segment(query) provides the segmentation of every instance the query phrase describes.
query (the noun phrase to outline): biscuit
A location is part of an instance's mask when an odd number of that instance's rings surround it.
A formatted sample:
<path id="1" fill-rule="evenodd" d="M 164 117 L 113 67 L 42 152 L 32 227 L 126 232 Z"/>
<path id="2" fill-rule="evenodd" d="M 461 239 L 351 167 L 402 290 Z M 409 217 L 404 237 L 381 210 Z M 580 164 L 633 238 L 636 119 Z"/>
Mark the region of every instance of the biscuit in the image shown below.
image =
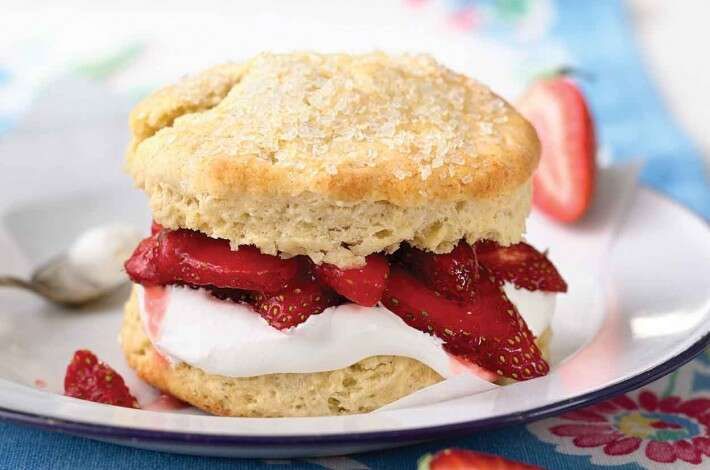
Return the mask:
<path id="1" fill-rule="evenodd" d="M 219 66 L 154 93 L 139 104 L 131 114 L 132 141 L 127 153 L 126 170 L 148 195 L 155 220 L 168 228 L 188 228 L 231 241 L 233 247 L 251 243 L 267 254 L 307 255 L 317 263 L 327 262 L 346 267 L 362 264 L 367 254 L 394 250 L 404 241 L 436 253 L 449 252 L 462 237 L 471 242 L 485 237 L 506 245 L 520 240 L 530 205 L 530 177 L 538 161 L 540 146 L 533 127 L 501 98 L 476 81 L 445 68 L 426 56 L 390 56 L 380 53 L 358 55 L 301 53 L 280 55 L 262 54 L 244 63 Z"/>
<path id="2" fill-rule="evenodd" d="M 283 373 L 244 378 L 236 378 L 210 374 L 184 363 L 172 365 L 155 350 L 143 329 L 138 308 L 137 299 L 134 291 L 125 306 L 125 313 L 120 339 L 127 362 L 143 380 L 157 388 L 209 413 L 225 416 L 267 417 L 339 415 L 369 412 L 442 380 L 441 376 L 423 363 L 410 358 L 395 356 L 375 356 L 364 359 L 348 367 L 337 370 L 317 373 Z M 545 357 L 550 334 L 547 330 L 537 342 Z"/>

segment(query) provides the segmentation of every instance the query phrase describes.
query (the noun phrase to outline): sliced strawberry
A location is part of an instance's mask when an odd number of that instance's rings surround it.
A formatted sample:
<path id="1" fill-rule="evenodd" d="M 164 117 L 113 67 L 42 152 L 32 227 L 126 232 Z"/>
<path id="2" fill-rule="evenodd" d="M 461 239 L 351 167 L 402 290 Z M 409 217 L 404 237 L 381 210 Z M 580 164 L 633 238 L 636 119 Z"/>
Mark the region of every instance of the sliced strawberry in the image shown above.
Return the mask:
<path id="1" fill-rule="evenodd" d="M 536 130 L 542 145 L 540 164 L 533 178 L 533 204 L 548 215 L 563 222 L 571 222 L 580 219 L 589 207 L 594 189 L 596 169 L 596 144 L 594 127 L 590 112 L 582 92 L 573 81 L 564 76 L 539 81 L 532 85 L 518 102 L 518 108 L 525 117 L 530 120 Z"/>
<path id="2" fill-rule="evenodd" d="M 136 248 L 129 259 L 124 263 L 124 267 L 130 279 L 137 283 L 149 286 L 155 285 L 166 284 L 171 280 L 161 272 L 159 264 L 160 258 L 160 245 L 157 235 L 153 235 L 142 240 Z"/>
<path id="3" fill-rule="evenodd" d="M 505 328 L 495 329 L 499 326 L 493 323 L 487 324 L 487 318 L 488 313 L 483 305 L 476 305 L 456 300 L 449 299 L 430 289 L 421 281 L 405 270 L 397 266 L 393 266 L 382 301 L 387 308 L 399 316 L 408 324 L 417 329 L 437 335 L 448 343 L 467 345 L 475 335 L 482 335 L 485 329 L 499 335 L 506 333 Z M 490 299 L 484 298 L 484 302 Z"/>
<path id="4" fill-rule="evenodd" d="M 122 377 L 106 364 L 98 360 L 94 354 L 87 350 L 79 350 L 74 353 L 72 360 L 67 368 L 64 383 L 65 395 L 95 402 L 131 408 L 139 408 L 136 398 L 131 394 Z"/>
<path id="5" fill-rule="evenodd" d="M 475 246 L 477 257 L 480 264 L 490 271 L 499 282 L 507 281 L 513 283 L 516 287 L 534 291 L 567 292 L 567 285 L 555 267 L 545 254 L 538 251 L 530 245 L 523 242 L 505 247 L 491 241 L 478 241 Z"/>
<path id="6" fill-rule="evenodd" d="M 254 246 L 240 246 L 238 251 L 231 250 L 228 240 L 210 238 L 196 231 L 184 230 L 168 231 L 164 230 L 143 241 L 125 265 L 127 273 L 133 281 L 146 286 L 161 285 L 179 282 L 202 286 L 210 285 L 216 287 L 249 290 L 264 292 L 275 292 L 282 288 L 287 282 L 295 277 L 298 270 L 298 262 L 294 259 L 285 260 L 275 256 L 263 254 Z"/>
<path id="7" fill-rule="evenodd" d="M 478 278 L 478 266 L 474 250 L 465 240 L 461 240 L 458 244 L 450 253 L 442 254 L 431 253 L 407 246 L 402 247 L 397 253 L 401 261 L 414 273 L 428 284 L 434 290 L 448 297 L 463 300 L 469 298 L 474 284 Z"/>
<path id="8" fill-rule="evenodd" d="M 318 278 L 337 292 L 353 302 L 363 306 L 374 306 L 379 302 L 385 289 L 390 268 L 386 256 L 375 254 L 366 257 L 366 263 L 363 267 L 351 269 L 342 269 L 330 264 L 323 264 L 315 268 Z"/>
<path id="9" fill-rule="evenodd" d="M 339 304 L 340 300 L 336 294 L 328 288 L 320 285 L 311 278 L 302 276 L 289 282 L 279 291 L 273 294 L 255 294 L 253 302 L 254 309 L 273 327 L 279 329 L 286 329 L 297 325 L 303 322 L 312 315 L 320 313 L 328 307 Z"/>
<path id="10" fill-rule="evenodd" d="M 382 299 L 383 304 L 412 327 L 435 335 L 444 340 L 446 349 L 453 354 L 464 358 L 500 375 L 519 380 L 524 380 L 544 375 L 550 370 L 534 342 L 534 337 L 515 307 L 507 298 L 502 290 L 485 270 L 477 282 L 471 299 L 467 301 L 450 300 L 430 289 L 404 269 L 394 266 L 391 271 L 387 288 Z"/>
<path id="11" fill-rule="evenodd" d="M 510 460 L 499 456 L 459 449 L 445 449 L 433 455 L 427 454 L 418 461 L 418 470 L 530 470 L 541 469 L 539 467 Z"/>
<path id="12" fill-rule="evenodd" d="M 152 221 L 151 226 L 151 235 L 155 235 L 155 234 L 160 232 L 164 229 L 162 225 L 154 221 Z"/>

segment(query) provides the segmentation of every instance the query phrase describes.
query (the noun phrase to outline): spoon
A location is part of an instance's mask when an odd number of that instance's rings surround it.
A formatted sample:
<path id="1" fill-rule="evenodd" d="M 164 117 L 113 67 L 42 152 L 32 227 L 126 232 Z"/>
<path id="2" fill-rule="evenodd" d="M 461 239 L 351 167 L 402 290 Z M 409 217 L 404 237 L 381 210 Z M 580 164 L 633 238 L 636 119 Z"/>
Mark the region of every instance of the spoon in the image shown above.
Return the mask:
<path id="1" fill-rule="evenodd" d="M 34 293 L 54 303 L 68 307 L 76 308 L 105 297 L 127 281 L 122 265 L 142 238 L 140 232 L 132 227 L 120 224 L 111 224 L 90 229 L 81 235 L 67 251 L 52 259 L 35 270 L 29 280 L 9 275 L 0 275 L 0 287 L 20 288 Z"/>

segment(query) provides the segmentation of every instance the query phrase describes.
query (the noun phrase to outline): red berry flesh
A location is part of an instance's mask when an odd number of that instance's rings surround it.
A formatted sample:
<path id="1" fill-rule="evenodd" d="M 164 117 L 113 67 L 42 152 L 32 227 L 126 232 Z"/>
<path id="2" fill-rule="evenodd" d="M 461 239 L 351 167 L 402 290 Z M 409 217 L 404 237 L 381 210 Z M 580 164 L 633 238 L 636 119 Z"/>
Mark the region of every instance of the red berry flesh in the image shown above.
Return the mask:
<path id="1" fill-rule="evenodd" d="M 567 292 L 567 285 L 553 264 L 545 254 L 541 253 L 529 244 L 523 242 L 504 247 L 490 241 L 482 241 L 477 243 L 475 247 L 479 263 L 487 269 L 501 283 L 505 281 L 513 283 L 516 287 L 534 291 Z"/>
<path id="2" fill-rule="evenodd" d="M 67 368 L 64 383 L 65 395 L 76 398 L 106 404 L 131 408 L 139 408 L 136 398 L 131 394 L 122 377 L 109 366 L 98 360 L 94 354 L 87 350 L 77 350 Z"/>
<path id="3" fill-rule="evenodd" d="M 499 375 L 519 380 L 526 380 L 546 374 L 550 370 L 534 342 L 534 337 L 515 307 L 507 298 L 502 290 L 485 271 L 477 283 L 471 299 L 466 301 L 448 299 L 428 287 L 402 268 L 393 266 L 387 288 L 383 297 L 383 304 L 412 327 L 435 335 L 444 340 L 446 349 L 454 355 L 461 356 Z"/>
<path id="4" fill-rule="evenodd" d="M 385 289 L 390 270 L 387 258 L 383 255 L 375 254 L 367 257 L 365 265 L 359 268 L 347 269 L 342 269 L 330 264 L 323 264 L 314 268 L 319 279 L 338 293 L 356 304 L 368 307 L 376 305 L 380 300 Z"/>
<path id="5" fill-rule="evenodd" d="M 163 230 L 142 241 L 125 265 L 129 277 L 135 282 L 146 286 L 163 285 L 173 283 L 185 283 L 195 286 L 209 286 L 266 292 L 276 292 L 297 275 L 298 263 L 294 258 L 285 260 L 275 256 L 263 254 L 254 246 L 242 246 L 236 251 L 231 249 L 228 240 L 210 238 L 198 232 L 187 230 L 167 231 Z"/>

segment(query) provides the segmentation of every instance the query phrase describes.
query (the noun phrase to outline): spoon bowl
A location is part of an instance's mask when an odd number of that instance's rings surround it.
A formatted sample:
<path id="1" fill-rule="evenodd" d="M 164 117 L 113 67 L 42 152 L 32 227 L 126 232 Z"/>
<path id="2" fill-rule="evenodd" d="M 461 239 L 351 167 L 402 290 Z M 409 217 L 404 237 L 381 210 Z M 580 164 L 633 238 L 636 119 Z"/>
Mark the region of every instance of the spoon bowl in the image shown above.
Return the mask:
<path id="1" fill-rule="evenodd" d="M 0 287 L 20 288 L 34 293 L 53 303 L 71 308 L 77 308 L 105 297 L 114 291 L 127 281 L 122 265 L 141 238 L 140 233 L 131 227 L 120 225 L 110 225 L 91 229 L 78 238 L 70 250 L 53 258 L 35 270 L 29 280 L 10 275 L 0 276 Z"/>

